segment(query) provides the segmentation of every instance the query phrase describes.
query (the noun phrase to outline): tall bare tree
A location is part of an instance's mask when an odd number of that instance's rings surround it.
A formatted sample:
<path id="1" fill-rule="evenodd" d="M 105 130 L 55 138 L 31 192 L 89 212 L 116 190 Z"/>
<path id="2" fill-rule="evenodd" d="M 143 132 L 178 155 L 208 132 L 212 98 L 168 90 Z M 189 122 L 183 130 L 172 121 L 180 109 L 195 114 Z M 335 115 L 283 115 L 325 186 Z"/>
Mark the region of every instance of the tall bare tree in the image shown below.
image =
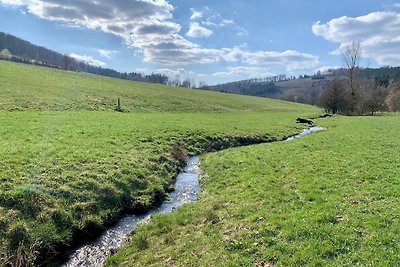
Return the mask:
<path id="1" fill-rule="evenodd" d="M 352 44 L 347 46 L 342 54 L 342 58 L 348 72 L 348 76 L 350 87 L 350 91 L 352 95 L 355 95 L 355 88 L 354 84 L 355 72 L 359 65 L 361 59 L 362 53 L 360 41 L 353 41 Z"/>

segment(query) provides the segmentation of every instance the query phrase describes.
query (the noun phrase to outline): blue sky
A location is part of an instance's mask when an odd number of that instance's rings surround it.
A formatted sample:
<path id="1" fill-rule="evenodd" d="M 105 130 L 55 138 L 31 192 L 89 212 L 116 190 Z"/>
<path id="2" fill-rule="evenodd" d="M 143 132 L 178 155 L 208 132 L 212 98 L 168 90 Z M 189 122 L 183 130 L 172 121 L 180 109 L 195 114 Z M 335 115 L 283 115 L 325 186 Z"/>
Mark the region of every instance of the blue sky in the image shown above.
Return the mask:
<path id="1" fill-rule="evenodd" d="M 223 82 L 282 74 L 292 75 L 311 74 L 318 70 L 342 65 L 340 51 L 355 40 L 360 40 L 364 56 L 363 65 L 372 67 L 400 65 L 400 1 L 390 0 L 379 1 L 373 0 L 301 0 L 232 0 L 228 1 L 210 0 L 99 0 L 95 1 L 87 0 L 0 0 L 0 30 L 62 53 L 67 53 L 79 59 L 101 66 L 129 72 L 159 72 L 175 77 L 178 73 L 182 79 L 189 78 L 213 84 Z"/>

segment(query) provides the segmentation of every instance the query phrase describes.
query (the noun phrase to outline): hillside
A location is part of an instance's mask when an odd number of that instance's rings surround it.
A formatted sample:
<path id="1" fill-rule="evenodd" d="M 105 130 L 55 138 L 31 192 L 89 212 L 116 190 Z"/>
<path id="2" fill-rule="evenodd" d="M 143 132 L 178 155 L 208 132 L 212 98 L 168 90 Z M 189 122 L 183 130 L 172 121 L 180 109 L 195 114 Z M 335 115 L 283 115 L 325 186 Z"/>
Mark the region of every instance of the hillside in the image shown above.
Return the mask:
<path id="1" fill-rule="evenodd" d="M 285 78 L 275 79 L 280 76 L 262 79 L 254 79 L 227 83 L 204 87 L 204 89 L 229 93 L 265 97 L 285 100 L 293 102 L 312 104 L 316 104 L 322 90 L 326 89 L 331 81 L 335 78 L 339 78 L 343 81 L 347 79 L 347 69 L 339 69 L 331 70 L 329 74 L 325 74 L 314 76 L 309 76 L 293 79 L 288 79 Z M 379 68 L 360 68 L 355 71 L 356 79 L 361 80 L 368 81 L 369 84 L 375 84 L 384 88 L 387 88 L 393 80 L 399 77 L 400 73 L 400 67 L 383 67 Z"/>
<path id="2" fill-rule="evenodd" d="M 128 80 L 142 81 L 155 83 L 166 84 L 168 83 L 168 77 L 164 75 L 155 73 L 149 74 L 144 74 L 135 72 L 127 73 L 123 73 L 112 69 L 95 66 L 86 63 L 78 60 L 68 55 L 65 55 L 55 51 L 31 43 L 27 41 L 7 33 L 0 32 L 0 60 L 5 60 L 54 68 L 78 71 L 85 72 L 110 77 Z"/>
<path id="3" fill-rule="evenodd" d="M 289 101 L 302 103 L 315 104 L 320 94 L 323 89 L 327 88 L 330 81 L 332 81 L 333 77 L 326 77 L 323 79 L 318 79 L 306 78 L 284 81 L 278 82 L 275 84 L 276 88 L 282 93 L 276 98 Z"/>
<path id="4" fill-rule="evenodd" d="M 0 266 L 17 261 L 21 251 L 29 255 L 38 254 L 37 262 L 49 267 L 56 259 L 53 255 L 64 256 L 71 246 L 94 236 L 108 223 L 114 221 L 123 212 L 142 212 L 155 206 L 171 187 L 171 182 L 184 163 L 186 154 L 200 154 L 230 147 L 267 142 L 279 139 L 299 131 L 303 126 L 295 123 L 296 117 L 317 115 L 321 112 L 317 107 L 268 99 L 197 90 L 170 87 L 146 83 L 141 83 L 8 62 L 0 62 L 0 195 L 0 226 Z M 123 113 L 114 111 L 117 99 L 121 99 Z"/>
<path id="5" fill-rule="evenodd" d="M 271 108 L 275 110 L 307 110 L 309 107 L 282 101 L 272 101 L 268 99 L 230 95 L 200 90 L 196 90 L 166 86 L 156 84 L 128 81 L 81 73 L 71 72 L 22 64 L 0 61 L 0 90 L 1 94 L 0 105 L 0 110 L 35 110 L 39 111 L 48 110 L 100 110 L 109 111 L 114 110 L 117 104 L 117 99 L 120 98 L 122 107 L 126 112 L 192 112 L 257 111 L 264 111 Z"/>
<path id="6" fill-rule="evenodd" d="M 312 104 L 315 104 L 318 97 L 321 92 L 333 78 L 328 76 L 321 79 L 306 78 L 287 80 L 282 80 L 262 82 L 250 80 L 234 82 L 205 87 L 204 89 L 222 92 L 238 94 L 255 96 L 286 100 L 293 102 Z"/>

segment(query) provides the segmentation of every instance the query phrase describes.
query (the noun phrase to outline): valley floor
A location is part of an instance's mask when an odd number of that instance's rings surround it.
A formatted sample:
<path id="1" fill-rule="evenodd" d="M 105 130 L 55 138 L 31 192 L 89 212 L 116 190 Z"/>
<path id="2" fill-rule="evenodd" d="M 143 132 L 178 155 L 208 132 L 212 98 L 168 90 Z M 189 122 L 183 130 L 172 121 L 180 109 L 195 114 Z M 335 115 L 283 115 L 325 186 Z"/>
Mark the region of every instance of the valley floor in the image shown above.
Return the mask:
<path id="1" fill-rule="evenodd" d="M 293 111 L 210 113 L 130 113 L 77 111 L 63 112 L 47 112 L 25 111 L 23 112 L 0 112 L 0 180 L 0 243 L 0 262 L 5 261 L 7 253 L 13 255 L 23 243 L 26 251 L 33 244 L 33 250 L 39 251 L 41 256 L 48 258 L 58 249 L 65 250 L 67 245 L 77 240 L 85 239 L 84 234 L 94 234 L 100 230 L 104 223 L 115 219 L 122 211 L 139 212 L 152 208 L 168 191 L 186 153 L 193 155 L 209 151 L 214 151 L 229 147 L 271 141 L 296 133 L 304 126 L 294 123 L 299 113 Z M 311 108 L 305 115 L 319 110 Z"/>
<path id="2" fill-rule="evenodd" d="M 310 116 L 320 114 L 321 109 L 311 106 L 269 99 L 234 95 L 121 80 L 74 72 L 0 61 L 0 266 L 21 266 L 18 262 L 24 255 L 34 251 L 43 266 L 54 264 L 58 252 L 66 251 L 78 243 L 94 237 L 109 223 L 115 221 L 123 212 L 140 213 L 152 208 L 165 197 L 187 156 L 238 146 L 273 141 L 298 132 L 303 126 L 295 123 L 297 116 Z M 123 112 L 116 112 L 117 99 L 120 100 Z"/>
<path id="3" fill-rule="evenodd" d="M 205 155 L 201 160 L 203 173 L 201 197 L 197 203 L 184 206 L 172 214 L 154 216 L 151 223 L 139 227 L 128 244 L 108 261 L 107 266 L 400 266 L 400 176 L 400 155 L 397 150 L 400 145 L 400 115 L 383 115 L 371 117 L 336 117 L 317 121 L 327 130 L 290 142 L 283 142 L 231 149 Z"/>

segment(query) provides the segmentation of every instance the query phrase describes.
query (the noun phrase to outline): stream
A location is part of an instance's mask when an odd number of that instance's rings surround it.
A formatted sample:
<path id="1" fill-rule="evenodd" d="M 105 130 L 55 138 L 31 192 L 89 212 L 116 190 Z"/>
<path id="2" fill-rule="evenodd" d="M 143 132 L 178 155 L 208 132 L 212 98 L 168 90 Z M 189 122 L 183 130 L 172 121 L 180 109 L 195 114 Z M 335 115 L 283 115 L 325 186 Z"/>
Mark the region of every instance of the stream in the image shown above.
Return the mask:
<path id="1" fill-rule="evenodd" d="M 102 266 L 112 251 L 118 249 L 126 240 L 129 234 L 133 232 L 138 224 L 148 222 L 151 215 L 171 212 L 178 207 L 186 203 L 195 202 L 199 191 L 200 191 L 199 176 L 200 171 L 199 166 L 199 156 L 190 157 L 184 171 L 178 175 L 174 188 L 176 189 L 168 195 L 170 196 L 164 201 L 160 207 L 152 210 L 146 214 L 141 216 L 135 215 L 128 215 L 120 219 L 117 224 L 103 232 L 101 236 L 94 241 L 84 245 L 76 250 L 70 255 L 69 260 L 61 267 L 97 267 Z M 311 127 L 296 135 L 287 138 L 282 141 L 289 141 L 324 129 L 320 127 Z"/>
<path id="2" fill-rule="evenodd" d="M 124 242 L 128 236 L 136 227 L 140 223 L 148 221 L 153 214 L 167 213 L 184 204 L 196 201 L 200 187 L 198 178 L 200 170 L 199 167 L 199 157 L 190 157 L 183 172 L 178 175 L 174 188 L 176 189 L 168 195 L 170 196 L 163 202 L 161 206 L 148 212 L 147 214 L 139 216 L 135 215 L 129 215 L 124 217 L 114 226 L 105 231 L 98 239 L 91 243 L 82 246 L 71 255 L 68 262 L 61 266 L 66 267 L 97 267 L 102 265 L 110 254 L 110 251 L 119 248 Z"/>
<path id="3" fill-rule="evenodd" d="M 317 126 L 313 126 L 315 127 L 312 127 L 305 129 L 300 133 L 289 137 L 283 140 L 284 141 L 290 141 L 310 134 L 316 132 L 324 130 L 324 128 Z"/>

